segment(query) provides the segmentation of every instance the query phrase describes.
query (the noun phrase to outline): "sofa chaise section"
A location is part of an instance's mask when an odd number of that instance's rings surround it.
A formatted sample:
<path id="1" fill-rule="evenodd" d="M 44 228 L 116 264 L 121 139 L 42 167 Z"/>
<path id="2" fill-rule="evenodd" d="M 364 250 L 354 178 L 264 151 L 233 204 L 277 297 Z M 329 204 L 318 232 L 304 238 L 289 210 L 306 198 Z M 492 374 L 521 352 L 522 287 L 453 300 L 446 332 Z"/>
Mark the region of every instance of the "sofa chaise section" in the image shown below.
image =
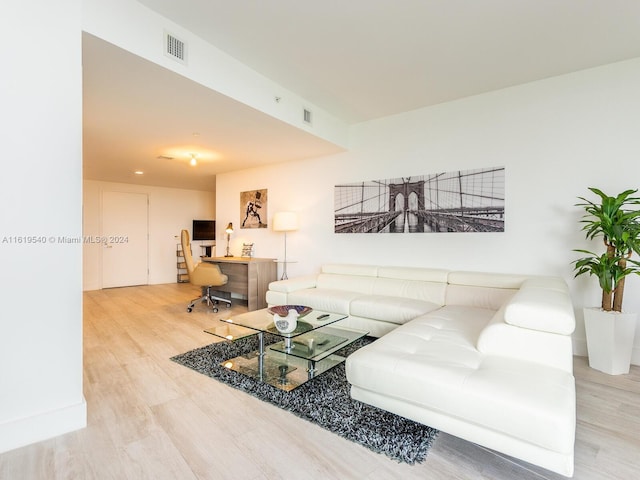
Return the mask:
<path id="1" fill-rule="evenodd" d="M 482 320 L 491 317 L 491 311 L 478 312 L 473 323 L 458 316 L 469 314 L 468 308 L 462 312 L 446 307 L 447 311 L 421 317 L 397 329 L 374 342 L 375 348 L 362 348 L 348 357 L 346 367 L 353 398 L 467 440 L 521 459 L 567 476 L 572 475 L 575 423 L 575 382 L 571 372 L 538 363 L 496 355 L 485 355 L 474 346 L 482 330 Z"/>
<path id="2" fill-rule="evenodd" d="M 520 280 L 520 288 L 510 293 L 507 284 L 489 286 L 452 284 L 454 293 L 446 297 L 448 302 L 458 302 L 416 318 L 349 356 L 345 364 L 353 398 L 570 477 L 573 472 L 575 425 L 575 382 L 572 372 L 572 351 L 570 335 L 574 327 L 573 311 L 566 286 L 559 278 Z M 474 283 L 463 275 L 452 275 L 451 282 Z M 498 309 L 499 298 L 509 298 Z"/>

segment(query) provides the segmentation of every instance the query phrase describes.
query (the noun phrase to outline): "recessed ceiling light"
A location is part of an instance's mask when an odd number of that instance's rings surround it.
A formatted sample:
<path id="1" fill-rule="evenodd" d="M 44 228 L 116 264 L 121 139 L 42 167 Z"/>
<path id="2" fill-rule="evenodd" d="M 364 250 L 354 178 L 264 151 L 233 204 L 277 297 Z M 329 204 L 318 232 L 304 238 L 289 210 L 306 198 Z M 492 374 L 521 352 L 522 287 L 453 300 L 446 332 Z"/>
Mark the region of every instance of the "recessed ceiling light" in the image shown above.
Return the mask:
<path id="1" fill-rule="evenodd" d="M 139 175 L 143 175 L 144 173 L 143 171 L 139 170 L 135 171 L 134 170 L 134 174 Z"/>

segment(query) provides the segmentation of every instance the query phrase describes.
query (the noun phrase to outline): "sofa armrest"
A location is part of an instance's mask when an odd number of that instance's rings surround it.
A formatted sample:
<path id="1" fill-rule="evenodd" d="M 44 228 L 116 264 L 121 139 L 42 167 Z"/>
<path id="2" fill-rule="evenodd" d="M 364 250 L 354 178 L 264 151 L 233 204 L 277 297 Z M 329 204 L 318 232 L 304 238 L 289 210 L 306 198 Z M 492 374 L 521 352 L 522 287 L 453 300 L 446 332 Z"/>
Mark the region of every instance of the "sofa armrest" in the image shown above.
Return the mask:
<path id="1" fill-rule="evenodd" d="M 276 281 L 269 283 L 269 290 L 277 292 L 286 293 L 294 292 L 294 291 L 311 288 L 315 288 L 317 284 L 317 275 L 308 275 L 285 280 Z"/>
<path id="2" fill-rule="evenodd" d="M 571 334 L 575 327 L 574 313 L 567 285 L 561 278 L 552 277 L 546 278 L 541 277 L 526 280 L 512 298 L 503 305 L 480 334 L 477 344 L 478 350 L 483 353 L 521 359 L 551 366 L 571 372 L 573 367 Z"/>
<path id="3" fill-rule="evenodd" d="M 515 326 L 505 322 L 505 307 L 502 307 L 494 316 L 481 332 L 477 341 L 477 350 L 484 354 L 519 359 L 558 368 L 571 373 L 573 369 L 572 345 L 571 336 Z"/>

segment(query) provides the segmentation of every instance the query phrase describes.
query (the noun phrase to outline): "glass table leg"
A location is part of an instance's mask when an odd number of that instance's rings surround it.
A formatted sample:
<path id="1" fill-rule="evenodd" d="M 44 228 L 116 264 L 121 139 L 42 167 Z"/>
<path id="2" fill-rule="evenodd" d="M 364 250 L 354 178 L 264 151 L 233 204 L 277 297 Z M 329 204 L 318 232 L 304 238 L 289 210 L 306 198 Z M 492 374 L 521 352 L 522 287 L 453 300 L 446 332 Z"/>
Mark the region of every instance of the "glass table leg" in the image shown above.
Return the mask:
<path id="1" fill-rule="evenodd" d="M 284 352 L 287 353 L 291 353 L 291 351 L 293 347 L 292 338 L 290 337 L 284 337 Z"/>
<path id="2" fill-rule="evenodd" d="M 315 375 L 316 371 L 316 362 L 313 360 L 309 359 L 308 362 L 308 366 L 307 370 L 308 374 L 308 379 L 312 379 Z"/>
<path id="3" fill-rule="evenodd" d="M 259 380 L 264 381 L 264 362 L 265 358 L 264 339 L 264 333 L 259 331 L 258 336 L 258 342 L 259 346 L 258 353 L 258 376 Z"/>

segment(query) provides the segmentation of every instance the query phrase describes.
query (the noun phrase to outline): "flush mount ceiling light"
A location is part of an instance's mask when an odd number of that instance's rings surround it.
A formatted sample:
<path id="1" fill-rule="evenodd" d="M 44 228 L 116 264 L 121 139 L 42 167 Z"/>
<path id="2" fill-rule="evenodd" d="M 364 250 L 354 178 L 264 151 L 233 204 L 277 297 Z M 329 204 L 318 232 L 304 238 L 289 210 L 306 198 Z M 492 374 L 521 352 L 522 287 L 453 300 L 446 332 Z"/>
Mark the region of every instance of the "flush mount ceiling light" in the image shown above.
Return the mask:
<path id="1" fill-rule="evenodd" d="M 208 150 L 195 143 L 191 143 L 167 148 L 157 153 L 156 159 L 160 161 L 179 164 L 183 166 L 188 165 L 194 167 L 203 168 L 212 163 L 223 158 L 219 152 Z"/>

